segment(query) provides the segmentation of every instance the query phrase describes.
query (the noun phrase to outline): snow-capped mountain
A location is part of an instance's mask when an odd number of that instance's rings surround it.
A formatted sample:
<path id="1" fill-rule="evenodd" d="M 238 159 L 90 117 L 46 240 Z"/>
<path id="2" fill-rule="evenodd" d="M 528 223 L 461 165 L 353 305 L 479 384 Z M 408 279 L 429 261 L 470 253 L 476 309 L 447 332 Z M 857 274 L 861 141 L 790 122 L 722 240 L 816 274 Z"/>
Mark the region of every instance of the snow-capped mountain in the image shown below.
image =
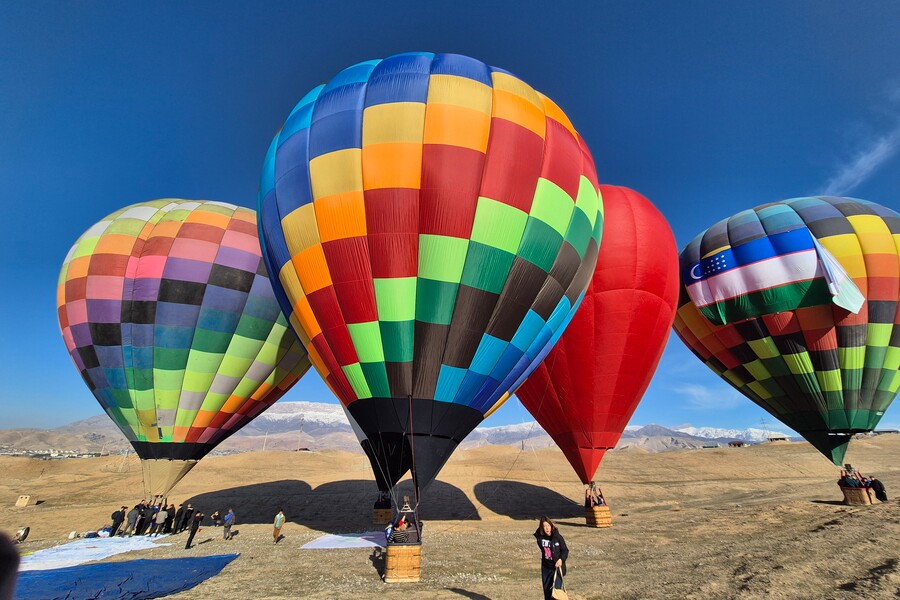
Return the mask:
<path id="1" fill-rule="evenodd" d="M 771 437 L 792 437 L 787 434 L 781 432 L 750 428 L 743 430 L 708 427 L 678 426 L 674 430 L 691 436 L 710 439 L 717 439 L 740 440 L 750 442 L 765 442 Z"/>
<path id="2" fill-rule="evenodd" d="M 223 443 L 221 451 L 241 451 L 266 449 L 296 449 L 301 446 L 316 449 L 340 449 L 357 452 L 361 450 L 343 409 L 339 404 L 297 401 L 276 403 Z M 75 449 L 83 452 L 124 450 L 130 445 L 104 414 L 51 430 L 0 430 L 0 448 L 4 447 L 35 450 L 44 448 Z M 651 451 L 704 447 L 712 441 L 722 444 L 732 440 L 761 442 L 772 436 L 787 436 L 783 433 L 752 429 L 741 430 L 710 427 L 695 427 L 686 423 L 669 428 L 654 424 L 627 426 L 617 447 L 636 447 Z M 462 448 L 488 445 L 509 445 L 542 448 L 554 445 L 553 440 L 534 420 L 518 424 L 478 427 L 463 441 Z"/>

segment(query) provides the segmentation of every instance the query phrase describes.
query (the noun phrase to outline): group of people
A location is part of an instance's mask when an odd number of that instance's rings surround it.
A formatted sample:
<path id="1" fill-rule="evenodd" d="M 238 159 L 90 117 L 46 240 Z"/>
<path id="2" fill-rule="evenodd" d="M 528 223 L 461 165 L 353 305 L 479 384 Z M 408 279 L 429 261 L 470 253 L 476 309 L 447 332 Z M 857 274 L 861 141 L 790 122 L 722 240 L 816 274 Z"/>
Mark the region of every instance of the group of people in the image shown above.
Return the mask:
<path id="1" fill-rule="evenodd" d="M 124 505 L 111 514 L 112 523 L 108 536 L 129 536 L 139 535 L 156 536 L 164 534 L 177 534 L 187 530 L 189 533 L 185 549 L 191 548 L 193 540 L 206 515 L 193 507 L 192 503 L 182 504 L 176 509 L 174 504 L 167 504 L 165 498 L 153 503 L 142 500 L 131 509 Z M 228 540 L 233 538 L 232 528 L 236 519 L 233 509 L 229 507 L 224 517 L 217 511 L 212 514 L 212 526 L 223 526 L 223 539 Z"/>
<path id="2" fill-rule="evenodd" d="M 861 475 L 857 470 L 850 469 L 841 470 L 841 475 L 837 483 L 842 488 L 872 488 L 876 498 L 881 502 L 887 502 L 888 500 L 885 487 L 881 481 L 874 477 L 866 477 Z"/>

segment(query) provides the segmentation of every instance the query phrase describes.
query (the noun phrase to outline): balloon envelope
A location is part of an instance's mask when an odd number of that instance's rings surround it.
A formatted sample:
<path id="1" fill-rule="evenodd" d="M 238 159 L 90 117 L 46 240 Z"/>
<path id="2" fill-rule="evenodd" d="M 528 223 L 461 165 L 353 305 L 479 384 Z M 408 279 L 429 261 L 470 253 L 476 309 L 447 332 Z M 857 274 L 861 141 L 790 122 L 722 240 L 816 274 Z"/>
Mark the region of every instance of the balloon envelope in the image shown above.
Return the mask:
<path id="1" fill-rule="evenodd" d="M 513 75 L 467 57 L 446 54 L 410 53 L 354 65 L 303 97 L 272 142 L 264 166 L 260 190 L 261 237 L 282 307 L 310 354 L 312 362 L 361 428 L 390 485 L 410 467 L 422 487 L 431 481 L 457 445 L 503 397 L 514 381 L 532 369 L 538 353 L 565 323 L 581 296 L 593 268 L 603 221 L 592 156 L 564 113 L 553 103 Z"/>
<path id="2" fill-rule="evenodd" d="M 836 464 L 841 464 L 851 434 L 874 429 L 900 387 L 900 330 L 897 326 L 900 289 L 900 214 L 877 204 L 857 199 L 833 197 L 808 197 L 763 205 L 723 220 L 695 238 L 681 253 L 682 292 L 674 327 L 679 337 L 707 366 L 749 398 L 804 437 Z M 830 296 L 816 300 L 816 280 L 799 281 L 785 280 L 784 259 L 799 256 L 798 251 L 783 255 L 775 251 L 782 240 L 801 240 L 810 235 L 828 254 L 814 250 L 813 257 L 836 259 L 866 300 L 856 315 L 835 303 Z M 713 263 L 725 253 L 742 254 L 741 248 L 766 247 L 767 259 L 727 272 L 733 265 L 726 265 L 719 277 L 733 286 L 721 315 L 729 315 L 734 307 L 763 314 L 717 326 L 701 315 L 685 286 L 694 285 L 702 275 L 696 267 Z M 796 309 L 766 312 L 762 306 L 784 306 L 781 302 L 795 291 Z"/>
<path id="3" fill-rule="evenodd" d="M 309 367 L 308 357 L 281 313 L 261 258 L 255 211 L 224 203 L 177 200 L 159 200 L 130 206 L 105 217 L 79 238 L 64 261 L 58 285 L 58 318 L 69 354 L 93 394 L 130 442 L 144 463 L 145 481 L 153 495 L 164 495 L 199 459 L 281 397 Z"/>
<path id="4" fill-rule="evenodd" d="M 600 185 L 606 226 L 595 270 L 584 299 L 570 324 L 545 360 L 516 391 L 516 395 L 564 453 L 584 484 L 591 481 L 606 451 L 615 447 L 651 380 L 669 335 L 678 296 L 678 255 L 674 237 L 664 217 L 646 198 L 629 188 Z"/>

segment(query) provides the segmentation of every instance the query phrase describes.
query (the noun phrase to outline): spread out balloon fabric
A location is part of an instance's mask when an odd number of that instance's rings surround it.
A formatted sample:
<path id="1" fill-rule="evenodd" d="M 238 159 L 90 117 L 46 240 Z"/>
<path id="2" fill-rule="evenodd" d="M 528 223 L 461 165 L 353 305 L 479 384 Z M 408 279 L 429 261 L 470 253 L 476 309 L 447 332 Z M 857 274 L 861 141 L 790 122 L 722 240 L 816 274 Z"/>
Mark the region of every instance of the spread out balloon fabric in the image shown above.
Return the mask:
<path id="1" fill-rule="evenodd" d="M 410 467 L 422 487 L 432 480 L 458 443 L 499 403 L 512 383 L 535 366 L 535 358 L 577 305 L 593 269 L 603 222 L 594 165 L 588 149 L 564 113 L 553 102 L 510 73 L 460 55 L 412 53 L 356 64 L 304 96 L 273 140 L 265 161 L 260 190 L 261 238 L 281 305 L 310 353 L 311 361 L 362 429 L 390 486 Z"/>
<path id="2" fill-rule="evenodd" d="M 674 317 L 679 289 L 678 254 L 673 235 L 665 219 L 646 198 L 627 188 L 601 185 L 600 190 L 607 224 L 594 273 L 583 301 L 568 327 L 547 357 L 516 392 L 517 397 L 560 447 L 584 484 L 591 481 L 606 451 L 615 447 L 650 382 L 665 346 Z"/>
<path id="3" fill-rule="evenodd" d="M 697 264 L 728 249 L 787 236 L 807 237 L 807 231 L 856 285 L 854 289 L 845 281 L 840 287 L 858 291 L 864 299 L 856 314 L 832 301 L 821 284 L 808 285 L 798 308 L 786 310 L 776 302 L 770 312 L 718 326 L 703 316 L 689 294 L 683 289 L 674 326 L 679 337 L 704 363 L 741 392 L 804 437 L 836 464 L 841 464 L 851 434 L 873 430 L 900 388 L 900 333 L 898 307 L 900 292 L 900 215 L 888 208 L 863 200 L 834 197 L 808 197 L 763 205 L 721 221 L 695 238 L 680 254 L 681 281 L 685 288 L 697 282 Z M 757 282 L 769 283 L 779 278 L 760 267 Z M 779 256 L 763 263 L 781 270 Z"/>
<path id="4" fill-rule="evenodd" d="M 158 200 L 129 206 L 99 221 L 80 237 L 65 259 L 58 284 L 58 316 L 63 338 L 72 359 L 96 399 L 129 440 L 144 464 L 145 482 L 154 495 L 165 494 L 201 457 L 277 400 L 305 373 L 309 366 L 308 357 L 281 312 L 261 257 L 255 211 L 219 202 L 175 200 Z"/>

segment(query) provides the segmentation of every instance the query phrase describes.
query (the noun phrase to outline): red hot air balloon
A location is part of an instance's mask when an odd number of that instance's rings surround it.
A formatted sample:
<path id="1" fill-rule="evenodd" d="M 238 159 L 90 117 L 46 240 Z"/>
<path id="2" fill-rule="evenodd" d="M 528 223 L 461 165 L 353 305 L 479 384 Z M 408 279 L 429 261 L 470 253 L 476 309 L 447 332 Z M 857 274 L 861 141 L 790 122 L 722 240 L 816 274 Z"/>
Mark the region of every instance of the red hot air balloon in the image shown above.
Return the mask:
<path id="1" fill-rule="evenodd" d="M 678 254 L 673 234 L 661 213 L 643 196 L 629 188 L 600 185 L 607 223 L 594 274 L 581 305 L 557 344 L 544 361 L 515 393 L 523 404 L 560 447 L 584 484 L 590 483 L 607 449 L 614 448 L 648 386 L 664 349 L 675 314 L 679 288 Z"/>

